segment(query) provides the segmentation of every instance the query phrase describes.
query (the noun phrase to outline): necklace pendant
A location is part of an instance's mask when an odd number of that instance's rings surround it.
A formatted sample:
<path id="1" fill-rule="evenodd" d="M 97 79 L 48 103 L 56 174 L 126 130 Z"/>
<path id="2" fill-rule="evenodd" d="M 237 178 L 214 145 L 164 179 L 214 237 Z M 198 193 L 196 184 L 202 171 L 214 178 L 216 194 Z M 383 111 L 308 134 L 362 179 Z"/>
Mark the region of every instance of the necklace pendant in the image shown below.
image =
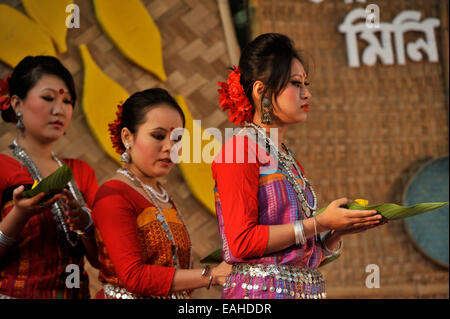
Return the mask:
<path id="1" fill-rule="evenodd" d="M 310 212 L 311 212 L 309 208 L 306 208 L 305 211 L 306 216 L 309 217 L 311 216 Z"/>
<path id="2" fill-rule="evenodd" d="M 310 217 L 311 211 L 306 202 L 307 201 L 303 201 L 302 204 L 302 208 L 306 216 Z"/>
<path id="3" fill-rule="evenodd" d="M 302 209 L 305 210 L 308 208 L 306 201 L 303 201 L 302 204 Z"/>

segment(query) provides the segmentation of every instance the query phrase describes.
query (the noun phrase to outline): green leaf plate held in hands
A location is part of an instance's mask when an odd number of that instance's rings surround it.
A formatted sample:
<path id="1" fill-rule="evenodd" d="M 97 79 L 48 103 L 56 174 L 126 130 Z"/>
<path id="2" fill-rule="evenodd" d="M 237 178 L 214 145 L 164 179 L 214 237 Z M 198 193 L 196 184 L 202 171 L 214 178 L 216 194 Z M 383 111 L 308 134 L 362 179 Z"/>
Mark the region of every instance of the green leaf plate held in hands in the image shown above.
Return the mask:
<path id="1" fill-rule="evenodd" d="M 438 209 L 448 204 L 448 202 L 438 202 L 422 203 L 409 207 L 399 206 L 401 205 L 387 203 L 368 206 L 368 201 L 361 199 L 356 199 L 355 201 L 345 206 L 345 208 L 352 210 L 377 210 L 384 218 L 384 220 L 396 220 L 406 218 L 434 210 Z M 199 262 L 204 263 L 220 263 L 222 260 L 221 249 L 217 249 Z M 321 267 L 335 260 L 340 257 L 340 254 L 336 254 L 324 260 L 319 267 Z M 314 216 L 316 216 L 324 211 L 328 207 L 324 207 L 315 213 Z"/>
<path id="2" fill-rule="evenodd" d="M 42 180 L 36 185 L 36 181 L 31 190 L 24 191 L 21 196 L 25 197 L 30 198 L 37 195 L 43 191 L 46 195 L 43 200 L 47 199 L 57 193 L 61 192 L 66 185 L 72 180 L 73 174 L 70 168 L 67 164 L 64 164 L 51 174 Z"/>
<path id="3" fill-rule="evenodd" d="M 383 216 L 385 220 L 396 220 L 410 217 L 430 211 L 438 209 L 448 204 L 448 202 L 439 202 L 421 203 L 413 206 L 407 207 L 389 203 L 373 205 L 369 206 L 367 200 L 358 199 L 353 202 L 349 204 L 344 207 L 353 210 L 375 210 Z M 314 216 L 316 216 L 324 211 L 328 207 L 324 207 L 315 213 Z"/>
<path id="4" fill-rule="evenodd" d="M 375 210 L 380 213 L 383 217 L 382 221 L 391 220 L 395 220 L 402 219 L 410 217 L 430 211 L 438 209 L 448 204 L 448 202 L 438 202 L 422 203 L 412 206 L 408 207 L 402 206 L 395 204 L 390 203 L 380 204 L 368 206 L 368 201 L 363 199 L 357 199 L 353 202 L 343 206 L 344 207 L 351 210 Z M 335 260 L 340 257 L 340 254 L 336 254 L 331 256 L 323 261 L 320 265 L 321 267 Z M 324 211 L 328 207 L 324 207 L 317 212 L 313 215 L 316 216 Z"/>

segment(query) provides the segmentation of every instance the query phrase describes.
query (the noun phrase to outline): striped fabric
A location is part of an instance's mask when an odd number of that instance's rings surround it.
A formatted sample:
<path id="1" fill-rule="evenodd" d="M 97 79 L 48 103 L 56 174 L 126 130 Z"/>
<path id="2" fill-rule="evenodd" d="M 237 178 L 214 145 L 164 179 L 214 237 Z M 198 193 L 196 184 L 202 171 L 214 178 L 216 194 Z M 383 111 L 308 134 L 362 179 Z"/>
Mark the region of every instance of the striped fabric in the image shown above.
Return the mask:
<path id="1" fill-rule="evenodd" d="M 308 218 L 302 208 L 292 186 L 278 166 L 274 170 L 273 160 L 259 166 L 258 192 L 257 196 L 258 210 L 257 225 L 274 225 L 287 224 Z M 309 237 L 304 245 L 294 245 L 286 249 L 263 256 L 243 259 L 234 257 L 225 234 L 221 200 L 217 185 L 214 190 L 215 198 L 216 214 L 218 219 L 219 229 L 222 240 L 222 253 L 224 260 L 231 264 L 275 265 L 288 266 L 293 269 L 305 268 L 312 269 L 318 267 L 323 256 L 322 243 L 314 241 L 314 237 Z M 275 279 L 270 276 L 249 278 L 249 274 L 241 275 L 232 273 L 227 278 L 228 286 L 223 289 L 222 299 L 236 298 L 267 299 L 304 298 L 303 295 L 311 294 L 315 296 L 320 296 L 326 291 L 322 283 L 313 283 L 304 291 L 305 287 L 298 287 L 294 288 L 282 285 L 287 284 L 280 276 L 279 282 L 271 282 Z M 312 205 L 314 200 L 310 189 L 306 186 L 306 195 L 308 203 Z M 292 168 L 293 172 L 300 184 L 303 183 L 296 169 Z M 238 144 L 240 148 L 246 144 Z"/>
<path id="2" fill-rule="evenodd" d="M 307 218 L 298 203 L 295 192 L 289 182 L 280 170 L 273 170 L 267 171 L 261 170 L 259 180 L 259 191 L 258 195 L 259 207 L 259 224 L 264 225 L 275 225 L 292 223 L 297 220 L 301 220 Z M 291 265 L 300 267 L 315 268 L 319 265 L 322 257 L 322 249 L 320 245 L 316 245 L 316 243 L 312 237 L 308 239 L 305 245 L 301 246 L 293 246 L 280 252 L 274 253 L 257 258 L 245 259 L 240 259 L 233 256 L 228 246 L 223 227 L 223 221 L 221 211 L 220 195 L 215 187 L 214 191 L 215 195 L 216 211 L 218 219 L 220 232 L 223 242 L 223 252 L 225 260 L 230 263 L 241 262 L 256 264 L 278 264 Z M 311 204 L 313 199 L 310 191 L 307 191 L 308 202 Z M 293 171 L 300 183 L 303 183 L 294 168 Z"/>

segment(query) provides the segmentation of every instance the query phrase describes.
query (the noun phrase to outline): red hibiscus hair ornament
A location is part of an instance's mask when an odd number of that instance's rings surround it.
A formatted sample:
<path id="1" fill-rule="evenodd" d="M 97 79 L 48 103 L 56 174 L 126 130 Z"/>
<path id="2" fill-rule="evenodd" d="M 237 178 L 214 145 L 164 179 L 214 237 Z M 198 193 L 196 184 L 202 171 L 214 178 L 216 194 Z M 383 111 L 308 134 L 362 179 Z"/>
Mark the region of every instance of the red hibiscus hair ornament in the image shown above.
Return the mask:
<path id="1" fill-rule="evenodd" d="M 108 124 L 108 130 L 110 134 L 110 138 L 114 149 L 115 149 L 118 154 L 121 154 L 126 151 L 121 139 L 122 119 L 123 108 L 123 104 L 122 102 L 118 105 L 118 109 L 116 112 L 116 120 Z"/>
<path id="2" fill-rule="evenodd" d="M 11 74 L 8 74 L 5 78 L 4 80 L 0 79 L 0 111 L 3 111 L 9 108 L 11 104 L 10 105 L 11 98 L 10 100 L 9 87 L 9 79 L 11 78 Z"/>
<path id="3" fill-rule="evenodd" d="M 221 89 L 218 89 L 219 95 L 219 105 L 222 109 L 224 111 L 228 110 L 228 120 L 236 125 L 241 125 L 247 122 L 251 122 L 253 117 L 253 107 L 248 99 L 240 82 L 241 72 L 239 67 L 233 66 L 233 69 L 231 70 L 226 83 L 224 82 L 217 82 Z"/>

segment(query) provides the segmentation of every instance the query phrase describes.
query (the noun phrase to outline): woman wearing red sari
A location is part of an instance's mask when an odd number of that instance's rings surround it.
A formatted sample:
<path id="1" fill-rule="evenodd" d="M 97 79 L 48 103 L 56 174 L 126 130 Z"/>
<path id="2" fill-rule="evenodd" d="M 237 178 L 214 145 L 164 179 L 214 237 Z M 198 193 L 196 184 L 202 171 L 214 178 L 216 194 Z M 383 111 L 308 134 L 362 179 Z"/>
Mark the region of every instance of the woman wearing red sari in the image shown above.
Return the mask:
<path id="1" fill-rule="evenodd" d="M 189 292 L 193 289 L 221 284 L 232 267 L 225 263 L 213 268 L 206 266 L 202 269 L 190 269 L 192 263 L 190 238 L 180 213 L 164 187 L 158 180 L 169 173 L 174 164 L 171 160 L 171 148 L 182 136 L 176 136 L 174 129 L 184 127 L 185 118 L 181 108 L 166 90 L 155 88 L 133 94 L 119 108 L 116 121 L 110 125 L 111 139 L 124 164 L 112 177 L 99 188 L 93 210 L 93 216 L 99 250 L 100 273 L 99 278 L 104 287 L 97 293 L 96 298 L 124 299 L 145 298 L 189 298 Z"/>
<path id="2" fill-rule="evenodd" d="M 67 69 L 55 57 L 38 56 L 24 58 L 14 69 L 13 74 L 0 83 L 0 109 L 4 121 L 15 123 L 18 129 L 17 137 L 10 146 L 11 151 L 8 155 L 0 154 L 0 293 L 3 297 L 20 298 L 89 298 L 88 279 L 84 269 L 84 256 L 86 255 L 93 266 L 97 266 L 97 253 L 90 211 L 97 188 L 97 183 L 94 171 L 87 163 L 76 159 L 59 159 L 52 151 L 53 145 L 65 134 L 71 119 L 76 96 L 73 78 Z M 67 189 L 49 199 L 43 199 L 45 195 L 43 192 L 31 198 L 25 198 L 21 196 L 24 190 L 31 188 L 34 183 L 48 176 L 63 164 L 69 165 L 74 175 L 74 179 L 69 184 Z M 79 271 L 73 272 L 73 265 L 77 266 Z M 75 278 L 67 278 L 72 272 Z"/>

